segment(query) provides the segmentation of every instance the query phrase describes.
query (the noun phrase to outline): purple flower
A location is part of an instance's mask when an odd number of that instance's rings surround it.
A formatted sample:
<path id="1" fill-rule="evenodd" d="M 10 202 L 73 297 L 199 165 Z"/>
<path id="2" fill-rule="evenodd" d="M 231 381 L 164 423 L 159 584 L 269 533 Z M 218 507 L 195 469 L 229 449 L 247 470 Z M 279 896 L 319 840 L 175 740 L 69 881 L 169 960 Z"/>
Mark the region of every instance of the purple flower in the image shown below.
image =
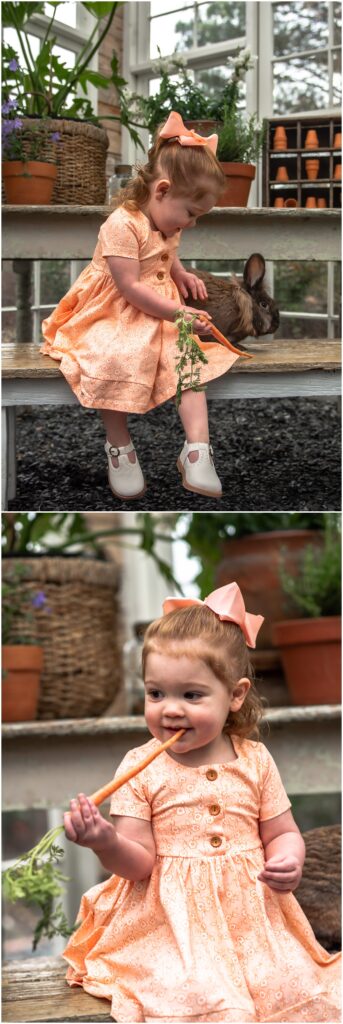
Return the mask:
<path id="1" fill-rule="evenodd" d="M 12 58 L 8 66 L 10 71 L 15 71 L 19 70 L 19 64 L 16 58 Z"/>
<path id="2" fill-rule="evenodd" d="M 45 606 L 47 599 L 43 591 L 39 591 L 36 595 L 36 596 L 32 598 L 32 604 L 34 608 L 39 609 L 43 608 Z"/>
<path id="3" fill-rule="evenodd" d="M 7 114 L 11 112 L 11 110 L 16 109 L 17 105 L 17 103 L 16 99 L 13 99 L 9 98 L 8 100 L 4 102 L 1 109 L 3 114 Z"/>
<path id="4" fill-rule="evenodd" d="M 11 134 L 14 130 L 14 121 L 7 120 L 3 120 L 2 123 L 2 136 L 5 137 Z"/>
<path id="5" fill-rule="evenodd" d="M 22 128 L 23 124 L 21 120 L 19 118 L 15 118 L 13 122 L 12 122 L 14 129 L 18 129 Z"/>
<path id="6" fill-rule="evenodd" d="M 60 134 L 57 130 L 56 132 L 51 133 L 50 140 L 53 142 L 59 142 L 60 140 Z"/>

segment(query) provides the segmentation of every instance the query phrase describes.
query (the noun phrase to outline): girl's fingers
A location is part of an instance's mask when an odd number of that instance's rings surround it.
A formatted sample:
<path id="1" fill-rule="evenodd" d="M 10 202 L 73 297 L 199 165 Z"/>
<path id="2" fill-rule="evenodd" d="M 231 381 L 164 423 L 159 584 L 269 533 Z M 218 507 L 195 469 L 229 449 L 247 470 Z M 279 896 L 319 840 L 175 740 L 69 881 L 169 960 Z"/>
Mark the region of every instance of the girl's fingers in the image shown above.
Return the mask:
<path id="1" fill-rule="evenodd" d="M 64 813 L 64 826 L 66 835 L 68 839 L 75 842 L 77 839 L 77 834 L 72 824 L 69 812 Z"/>

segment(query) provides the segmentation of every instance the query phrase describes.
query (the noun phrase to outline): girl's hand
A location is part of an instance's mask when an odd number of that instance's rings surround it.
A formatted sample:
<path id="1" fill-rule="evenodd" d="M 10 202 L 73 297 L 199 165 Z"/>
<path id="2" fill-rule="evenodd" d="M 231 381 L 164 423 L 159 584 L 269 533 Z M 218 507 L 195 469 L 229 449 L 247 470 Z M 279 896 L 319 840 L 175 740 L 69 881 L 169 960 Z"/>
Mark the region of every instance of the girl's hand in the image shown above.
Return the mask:
<path id="1" fill-rule="evenodd" d="M 189 306 L 182 306 L 181 308 L 185 315 L 187 320 L 187 314 L 193 315 L 196 314 L 197 318 L 193 324 L 193 330 L 195 334 L 211 335 L 212 332 L 210 324 L 205 324 L 205 322 L 198 319 L 200 313 L 204 315 L 211 320 L 212 318 L 205 310 L 201 310 L 193 308 Z"/>
<path id="2" fill-rule="evenodd" d="M 302 875 L 302 868 L 300 863 L 294 855 L 282 856 L 275 855 L 265 862 L 264 869 L 257 877 L 272 889 L 286 893 L 292 892 L 299 885 Z"/>
<path id="3" fill-rule="evenodd" d="M 109 831 L 113 834 L 113 827 L 100 813 L 97 806 L 83 794 L 79 793 L 77 799 L 70 800 L 70 812 L 64 813 L 64 825 L 67 838 L 71 841 L 79 845 L 91 848 L 95 851 L 103 849 L 108 841 Z"/>
<path id="4" fill-rule="evenodd" d="M 181 295 L 185 298 L 190 293 L 195 301 L 197 299 L 204 300 L 208 298 L 206 287 L 203 281 L 198 278 L 195 274 L 187 271 L 182 268 L 182 270 L 177 271 L 175 276 L 173 278 Z"/>

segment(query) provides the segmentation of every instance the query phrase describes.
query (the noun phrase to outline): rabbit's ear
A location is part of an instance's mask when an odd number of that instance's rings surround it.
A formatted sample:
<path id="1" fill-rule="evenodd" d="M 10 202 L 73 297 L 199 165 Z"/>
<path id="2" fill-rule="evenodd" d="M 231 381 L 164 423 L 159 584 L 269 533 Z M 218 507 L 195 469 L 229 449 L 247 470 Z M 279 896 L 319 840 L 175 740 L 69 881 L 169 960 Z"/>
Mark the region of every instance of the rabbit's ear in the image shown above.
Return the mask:
<path id="1" fill-rule="evenodd" d="M 250 290 L 255 287 L 260 285 L 264 277 L 265 271 L 265 262 L 263 256 L 258 253 L 254 253 L 249 258 L 244 267 L 243 278 L 245 286 Z"/>

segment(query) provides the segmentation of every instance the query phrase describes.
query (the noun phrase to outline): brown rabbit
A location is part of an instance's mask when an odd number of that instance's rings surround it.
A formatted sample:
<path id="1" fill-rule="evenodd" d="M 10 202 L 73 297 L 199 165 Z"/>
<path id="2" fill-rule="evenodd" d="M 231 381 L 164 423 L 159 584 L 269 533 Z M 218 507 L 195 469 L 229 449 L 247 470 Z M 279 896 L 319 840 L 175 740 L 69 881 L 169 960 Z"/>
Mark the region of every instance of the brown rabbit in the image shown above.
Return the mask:
<path id="1" fill-rule="evenodd" d="M 190 295 L 184 300 L 186 305 L 206 310 L 212 316 L 213 322 L 218 329 L 235 344 L 243 340 L 248 336 L 258 337 L 276 331 L 279 325 L 279 313 L 274 301 L 263 287 L 263 283 L 265 272 L 265 262 L 263 256 L 256 252 L 249 257 L 244 267 L 243 280 L 239 281 L 234 275 L 227 279 L 217 277 L 206 271 L 194 270 L 194 274 L 204 281 L 209 297 L 205 300 L 195 300 Z"/>

